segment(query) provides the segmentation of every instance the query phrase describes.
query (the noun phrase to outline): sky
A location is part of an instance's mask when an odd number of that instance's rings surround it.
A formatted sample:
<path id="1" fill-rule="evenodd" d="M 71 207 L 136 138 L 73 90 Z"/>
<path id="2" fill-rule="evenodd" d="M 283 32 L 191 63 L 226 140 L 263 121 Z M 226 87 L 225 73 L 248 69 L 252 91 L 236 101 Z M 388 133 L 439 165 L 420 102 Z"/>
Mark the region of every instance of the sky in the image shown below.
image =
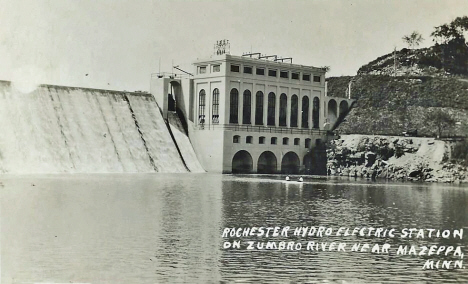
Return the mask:
<path id="1" fill-rule="evenodd" d="M 250 51 L 293 58 L 293 63 L 314 66 L 331 66 L 328 76 L 355 75 L 359 67 L 380 56 L 405 47 L 402 37 L 414 31 L 420 32 L 425 40 L 420 47 L 425 47 L 433 44 L 430 34 L 436 26 L 449 22 L 459 16 L 468 15 L 468 0 L 363 0 L 355 1 L 333 0 L 295 0 L 281 1 L 273 0 L 237 1 L 127 0 L 0 0 L 0 80 L 116 90 L 149 91 L 150 75 L 162 71 L 172 72 L 172 66 L 177 65 L 184 70 L 193 71 L 192 62 L 198 58 L 209 58 L 213 53 L 213 47 L 217 40 L 229 39 L 231 55 L 240 55 Z"/>

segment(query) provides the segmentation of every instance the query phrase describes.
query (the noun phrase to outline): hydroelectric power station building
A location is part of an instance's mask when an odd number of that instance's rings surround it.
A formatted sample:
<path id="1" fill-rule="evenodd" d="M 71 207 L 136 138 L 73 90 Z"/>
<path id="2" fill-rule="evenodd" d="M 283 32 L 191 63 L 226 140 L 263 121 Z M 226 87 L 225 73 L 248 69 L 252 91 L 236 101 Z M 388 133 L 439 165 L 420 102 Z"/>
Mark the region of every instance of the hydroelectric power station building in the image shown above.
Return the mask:
<path id="1" fill-rule="evenodd" d="M 326 154 L 322 144 L 333 135 L 332 130 L 349 111 L 352 99 L 327 97 L 324 68 L 292 64 L 292 59 L 279 59 L 275 56 L 262 56 L 258 54 L 248 54 L 241 56 L 219 54 L 207 59 L 194 61 L 194 74 L 155 74 L 151 79 L 151 92 L 162 110 L 164 119 L 171 120 L 176 113 L 184 125 L 191 143 L 202 166 L 209 172 L 238 173 L 297 173 L 324 174 L 326 170 Z"/>

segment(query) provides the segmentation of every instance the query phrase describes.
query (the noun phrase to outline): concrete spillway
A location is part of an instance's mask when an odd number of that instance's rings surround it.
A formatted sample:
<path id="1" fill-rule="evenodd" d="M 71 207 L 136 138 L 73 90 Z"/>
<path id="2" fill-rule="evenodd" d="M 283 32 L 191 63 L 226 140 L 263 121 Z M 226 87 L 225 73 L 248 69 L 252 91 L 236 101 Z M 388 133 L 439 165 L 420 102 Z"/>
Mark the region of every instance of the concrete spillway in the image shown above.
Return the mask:
<path id="1" fill-rule="evenodd" d="M 133 93 L 42 85 L 38 86 L 35 90 L 26 94 L 17 90 L 10 82 L 0 81 L 0 173 L 60 173 L 64 172 L 77 173 L 138 172 L 187 172 L 187 168 L 184 164 L 177 150 L 154 98 L 150 94 Z"/>
<path id="2" fill-rule="evenodd" d="M 187 134 L 186 134 L 179 116 L 174 112 L 168 112 L 168 123 L 171 131 L 173 135 L 173 139 L 178 147 L 180 153 L 188 169 L 192 172 L 204 172 L 204 170 L 197 158 L 194 150 Z"/>

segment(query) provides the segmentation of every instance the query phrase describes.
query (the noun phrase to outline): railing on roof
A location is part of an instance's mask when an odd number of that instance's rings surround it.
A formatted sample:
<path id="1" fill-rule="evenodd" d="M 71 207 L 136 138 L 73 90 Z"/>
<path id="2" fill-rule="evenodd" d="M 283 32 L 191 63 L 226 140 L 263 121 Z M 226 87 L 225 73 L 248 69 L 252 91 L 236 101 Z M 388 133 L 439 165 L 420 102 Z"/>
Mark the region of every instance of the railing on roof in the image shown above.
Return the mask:
<path id="1" fill-rule="evenodd" d="M 175 73 L 164 72 L 161 72 L 157 73 L 153 73 L 151 74 L 151 78 L 156 78 L 154 77 L 163 78 L 178 79 L 182 79 L 191 78 L 191 75 L 187 74 Z"/>
<path id="2" fill-rule="evenodd" d="M 234 124 L 199 124 L 195 129 L 202 130 L 218 130 L 218 129 L 234 131 L 256 132 L 267 133 L 295 134 L 318 135 L 323 135 L 328 134 L 333 135 L 334 133 L 330 131 L 317 129 L 313 129 L 291 128 L 285 127 L 263 126 L 242 125 Z"/>

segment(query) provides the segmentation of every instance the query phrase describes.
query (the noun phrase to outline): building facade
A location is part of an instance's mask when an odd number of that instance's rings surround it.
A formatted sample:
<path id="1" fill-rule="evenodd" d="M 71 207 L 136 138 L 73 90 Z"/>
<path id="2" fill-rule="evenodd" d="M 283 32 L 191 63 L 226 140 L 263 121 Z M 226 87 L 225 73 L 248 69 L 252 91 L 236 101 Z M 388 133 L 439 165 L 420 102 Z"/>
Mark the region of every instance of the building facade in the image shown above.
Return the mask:
<path id="1" fill-rule="evenodd" d="M 238 56 L 223 54 L 194 62 L 195 72 L 192 76 L 187 76 L 159 74 L 152 78 L 152 91 L 167 120 L 167 112 L 178 111 L 187 124 L 188 135 L 199 160 L 207 172 L 240 173 L 323 173 L 324 167 L 323 160 L 323 143 L 333 135 L 332 131 L 336 125 L 349 111 L 352 99 L 328 97 L 326 93 L 325 72 L 322 68 L 306 66 L 249 56 Z"/>

